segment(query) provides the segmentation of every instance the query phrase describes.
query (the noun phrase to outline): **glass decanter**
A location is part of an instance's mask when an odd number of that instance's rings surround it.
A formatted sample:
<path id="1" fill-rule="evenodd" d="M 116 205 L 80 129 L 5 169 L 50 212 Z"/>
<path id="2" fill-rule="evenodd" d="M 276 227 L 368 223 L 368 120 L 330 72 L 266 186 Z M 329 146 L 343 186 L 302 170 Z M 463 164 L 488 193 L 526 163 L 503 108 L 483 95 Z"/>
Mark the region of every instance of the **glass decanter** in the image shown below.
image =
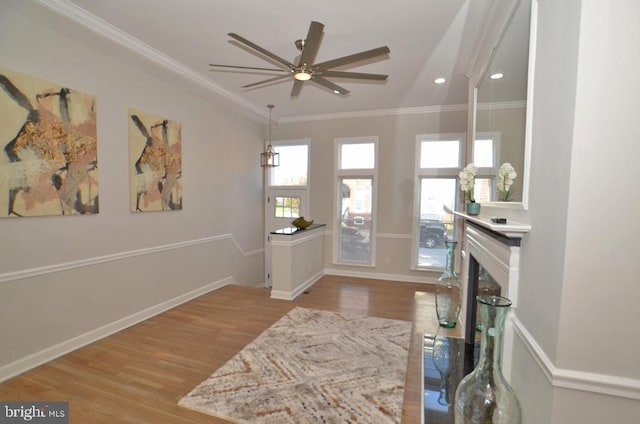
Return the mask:
<path id="1" fill-rule="evenodd" d="M 451 328 L 455 327 L 459 316 L 461 304 L 462 290 L 461 282 L 454 269 L 454 257 L 457 241 L 445 241 L 446 251 L 446 266 L 444 272 L 438 279 L 436 283 L 436 311 L 439 325 L 446 328 Z"/>
<path id="2" fill-rule="evenodd" d="M 521 407 L 514 391 L 503 376 L 501 367 L 503 335 L 505 317 L 511 302 L 508 298 L 497 296 L 477 296 L 482 324 L 480 357 L 476 368 L 460 382 L 455 395 L 455 424 L 521 424 Z"/>

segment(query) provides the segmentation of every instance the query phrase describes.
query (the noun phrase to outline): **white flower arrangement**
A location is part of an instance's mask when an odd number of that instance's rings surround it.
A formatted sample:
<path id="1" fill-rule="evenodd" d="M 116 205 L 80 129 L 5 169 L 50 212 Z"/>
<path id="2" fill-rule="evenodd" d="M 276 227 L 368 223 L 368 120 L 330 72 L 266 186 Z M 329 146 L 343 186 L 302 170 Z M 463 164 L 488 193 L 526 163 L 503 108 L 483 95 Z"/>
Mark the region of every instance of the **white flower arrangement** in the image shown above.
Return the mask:
<path id="1" fill-rule="evenodd" d="M 475 203 L 474 194 L 475 177 L 477 173 L 477 167 L 473 163 L 469 163 L 459 174 L 460 187 L 462 191 L 466 192 L 466 197 L 469 202 Z"/>
<path id="2" fill-rule="evenodd" d="M 513 166 L 508 162 L 504 162 L 500 167 L 498 172 L 497 181 L 497 189 L 501 194 L 501 200 L 505 201 L 509 201 L 511 187 L 514 181 L 517 176 L 517 174 Z"/>

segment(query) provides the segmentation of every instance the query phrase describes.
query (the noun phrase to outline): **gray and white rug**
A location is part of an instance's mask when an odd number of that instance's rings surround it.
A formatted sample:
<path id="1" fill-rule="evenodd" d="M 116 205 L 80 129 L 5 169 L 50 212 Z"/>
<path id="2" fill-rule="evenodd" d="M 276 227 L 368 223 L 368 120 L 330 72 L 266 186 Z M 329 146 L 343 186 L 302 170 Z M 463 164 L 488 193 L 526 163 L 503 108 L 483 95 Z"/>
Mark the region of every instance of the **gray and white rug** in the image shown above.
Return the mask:
<path id="1" fill-rule="evenodd" d="M 412 329 L 412 322 L 353 315 L 296 307 L 259 336 L 207 379 L 179 401 L 180 406 L 238 423 L 381 423 L 399 423 L 401 419 L 407 359 Z"/>

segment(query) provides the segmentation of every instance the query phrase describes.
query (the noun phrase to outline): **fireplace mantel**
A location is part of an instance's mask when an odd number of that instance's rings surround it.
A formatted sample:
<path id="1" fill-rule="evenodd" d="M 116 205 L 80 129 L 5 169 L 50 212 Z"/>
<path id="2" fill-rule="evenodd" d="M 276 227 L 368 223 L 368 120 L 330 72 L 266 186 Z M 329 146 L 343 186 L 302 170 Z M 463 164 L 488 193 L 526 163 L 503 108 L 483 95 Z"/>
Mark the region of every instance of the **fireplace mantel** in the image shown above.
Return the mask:
<path id="1" fill-rule="evenodd" d="M 490 230 L 511 238 L 521 238 L 526 233 L 530 232 L 532 225 L 512 221 L 510 220 L 505 224 L 501 224 L 493 223 L 490 218 L 485 217 L 481 215 L 477 216 L 473 216 L 469 215 L 464 212 L 452 211 L 453 214 L 462 218 L 467 221 L 472 222 Z"/>
<path id="2" fill-rule="evenodd" d="M 467 300 L 463 306 L 464 330 L 466 343 L 474 344 L 475 336 L 475 327 L 476 301 L 479 267 L 482 266 L 502 288 L 502 295 L 512 300 L 512 305 L 506 319 L 504 337 L 503 370 L 509 380 L 511 369 L 512 348 L 514 333 L 512 320 L 518 306 L 518 298 L 520 247 L 523 236 L 531 231 L 531 225 L 515 222 L 510 220 L 505 225 L 492 222 L 489 216 L 471 216 L 463 212 L 452 211 L 457 216 L 464 219 L 465 225 L 465 234 L 463 248 L 463 256 L 465 260 L 463 279 L 466 283 L 463 288 L 463 298 Z"/>

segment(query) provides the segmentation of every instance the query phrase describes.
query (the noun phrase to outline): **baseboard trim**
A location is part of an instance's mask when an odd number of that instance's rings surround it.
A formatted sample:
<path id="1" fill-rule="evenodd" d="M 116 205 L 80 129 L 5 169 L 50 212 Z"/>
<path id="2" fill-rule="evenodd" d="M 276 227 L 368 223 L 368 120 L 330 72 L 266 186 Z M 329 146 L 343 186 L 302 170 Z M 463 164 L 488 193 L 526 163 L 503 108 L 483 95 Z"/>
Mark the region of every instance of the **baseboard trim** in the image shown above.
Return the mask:
<path id="1" fill-rule="evenodd" d="M 583 391 L 604 395 L 640 400 L 640 380 L 609 375 L 596 373 L 559 368 L 555 366 L 531 334 L 515 315 L 513 317 L 513 325 L 515 332 L 552 386 L 560 388 Z"/>
<path id="2" fill-rule="evenodd" d="M 227 277 L 221 280 L 214 282 L 138 312 L 63 342 L 27 356 L 11 363 L 0 367 L 0 382 L 4 381 L 52 360 L 127 328 L 209 292 L 233 283 L 232 277 Z"/>
<path id="3" fill-rule="evenodd" d="M 274 290 L 272 288 L 270 297 L 273 299 L 284 300 L 293 300 L 314 284 L 321 278 L 322 278 L 324 274 L 321 270 L 320 272 L 316 274 L 308 279 L 302 284 L 292 291 L 288 292 L 290 291 Z"/>
<path id="4" fill-rule="evenodd" d="M 332 268 L 325 268 L 324 273 L 328 275 L 361 278 L 373 279 L 391 281 L 427 284 L 435 284 L 437 279 L 431 278 L 414 276 L 410 275 L 393 274 L 383 273 L 366 272 Z"/>
<path id="5" fill-rule="evenodd" d="M 257 249 L 249 252 L 245 252 L 231 234 L 222 234 L 224 235 L 213 236 L 180 242 L 112 254 L 74 261 L 55 264 L 47 266 L 22 270 L 13 272 L 9 272 L 0 274 L 0 284 L 8 282 L 64 271 L 110 262 L 123 260 L 139 256 L 154 254 L 167 251 L 189 247 L 201 244 L 227 240 L 231 240 L 238 251 L 245 258 L 251 256 L 264 253 L 264 249 Z"/>

